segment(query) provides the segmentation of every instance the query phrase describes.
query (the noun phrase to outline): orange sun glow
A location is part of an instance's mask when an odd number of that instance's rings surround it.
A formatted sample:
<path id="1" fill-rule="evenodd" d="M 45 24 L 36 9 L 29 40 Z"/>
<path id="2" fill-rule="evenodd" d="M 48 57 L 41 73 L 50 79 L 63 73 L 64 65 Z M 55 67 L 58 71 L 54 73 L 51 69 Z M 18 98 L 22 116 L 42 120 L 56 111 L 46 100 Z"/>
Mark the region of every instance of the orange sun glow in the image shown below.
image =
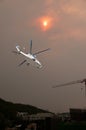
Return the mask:
<path id="1" fill-rule="evenodd" d="M 50 29 L 52 26 L 51 22 L 52 24 L 52 18 L 47 16 L 43 16 L 45 17 L 40 17 L 39 20 L 39 24 L 42 30 L 42 31 L 46 31 Z"/>
<path id="2" fill-rule="evenodd" d="M 47 21 L 43 21 L 43 24 L 45 27 L 48 26 L 48 22 Z"/>

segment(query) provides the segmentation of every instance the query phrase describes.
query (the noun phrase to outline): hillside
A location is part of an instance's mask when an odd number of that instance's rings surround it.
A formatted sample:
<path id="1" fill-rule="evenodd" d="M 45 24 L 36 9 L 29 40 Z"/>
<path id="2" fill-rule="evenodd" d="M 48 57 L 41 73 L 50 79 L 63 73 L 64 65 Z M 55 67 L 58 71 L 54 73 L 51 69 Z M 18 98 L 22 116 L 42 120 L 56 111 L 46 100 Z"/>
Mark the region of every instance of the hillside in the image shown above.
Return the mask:
<path id="1" fill-rule="evenodd" d="M 30 114 L 34 114 L 42 112 L 47 112 L 47 111 L 40 109 L 36 107 L 30 105 L 20 104 L 9 102 L 4 100 L 0 98 L 0 118 L 2 116 L 6 118 L 11 119 L 15 118 L 16 113 L 19 112 L 28 112 Z"/>

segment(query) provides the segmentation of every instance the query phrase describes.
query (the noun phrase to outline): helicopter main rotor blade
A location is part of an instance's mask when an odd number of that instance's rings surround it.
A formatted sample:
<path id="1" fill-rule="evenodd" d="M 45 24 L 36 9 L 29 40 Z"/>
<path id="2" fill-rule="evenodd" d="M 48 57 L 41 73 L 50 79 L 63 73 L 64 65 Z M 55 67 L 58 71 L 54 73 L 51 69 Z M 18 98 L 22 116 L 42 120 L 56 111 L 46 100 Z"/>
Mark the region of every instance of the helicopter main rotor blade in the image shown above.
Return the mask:
<path id="1" fill-rule="evenodd" d="M 37 52 L 32 55 L 36 55 L 44 52 L 50 50 L 50 48 L 40 51 Z"/>
<path id="2" fill-rule="evenodd" d="M 32 54 L 32 41 L 31 39 L 30 46 L 30 54 Z"/>
<path id="3" fill-rule="evenodd" d="M 18 65 L 19 66 L 20 66 L 24 64 L 27 60 L 25 60 Z"/>
<path id="4" fill-rule="evenodd" d="M 62 84 L 54 86 L 53 87 L 53 88 L 65 86 L 72 85 L 78 83 L 82 83 L 82 80 L 76 80 L 78 81 L 74 81 L 67 83 Z"/>
<path id="5" fill-rule="evenodd" d="M 20 54 L 20 53 L 16 51 L 12 51 L 12 53 L 19 54 Z"/>

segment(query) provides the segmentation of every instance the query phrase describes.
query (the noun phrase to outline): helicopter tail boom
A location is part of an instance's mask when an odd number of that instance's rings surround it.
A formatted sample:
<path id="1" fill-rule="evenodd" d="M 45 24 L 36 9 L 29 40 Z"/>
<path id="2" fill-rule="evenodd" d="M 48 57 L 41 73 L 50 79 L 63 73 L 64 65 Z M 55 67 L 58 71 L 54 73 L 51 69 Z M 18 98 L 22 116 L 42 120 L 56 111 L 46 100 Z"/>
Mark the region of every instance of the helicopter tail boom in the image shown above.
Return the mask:
<path id="1" fill-rule="evenodd" d="M 18 45 L 17 44 L 16 48 L 18 52 L 22 51 L 20 50 L 20 46 Z"/>

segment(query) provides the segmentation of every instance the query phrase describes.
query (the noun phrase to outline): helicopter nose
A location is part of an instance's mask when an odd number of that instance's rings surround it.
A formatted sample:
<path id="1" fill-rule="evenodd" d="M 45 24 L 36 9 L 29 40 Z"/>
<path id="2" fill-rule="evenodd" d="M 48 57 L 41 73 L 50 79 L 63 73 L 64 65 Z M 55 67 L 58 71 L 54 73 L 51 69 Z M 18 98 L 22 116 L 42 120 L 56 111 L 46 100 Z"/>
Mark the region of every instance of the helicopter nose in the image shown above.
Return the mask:
<path id="1" fill-rule="evenodd" d="M 40 65 L 39 68 L 42 68 L 42 65 Z"/>
<path id="2" fill-rule="evenodd" d="M 37 68 L 41 69 L 43 66 L 42 65 L 38 65 Z"/>

